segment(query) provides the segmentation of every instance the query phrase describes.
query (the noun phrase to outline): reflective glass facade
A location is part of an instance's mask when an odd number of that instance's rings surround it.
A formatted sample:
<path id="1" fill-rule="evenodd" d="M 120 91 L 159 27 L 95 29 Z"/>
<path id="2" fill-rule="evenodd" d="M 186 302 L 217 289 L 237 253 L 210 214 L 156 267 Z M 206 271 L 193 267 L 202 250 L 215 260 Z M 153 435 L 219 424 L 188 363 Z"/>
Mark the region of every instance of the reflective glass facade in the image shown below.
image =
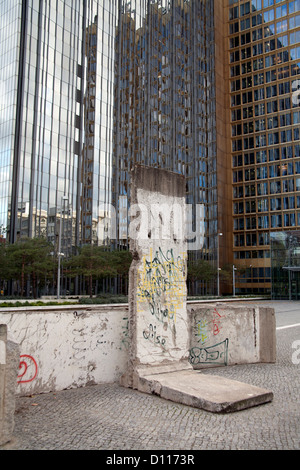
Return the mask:
<path id="1" fill-rule="evenodd" d="M 113 169 L 113 202 L 115 207 L 121 206 L 120 195 L 126 199 L 129 195 L 129 172 L 135 163 L 167 169 L 186 175 L 187 203 L 192 204 L 203 204 L 205 208 L 205 242 L 200 256 L 210 259 L 215 259 L 214 243 L 217 227 L 216 170 L 215 95 L 214 80 L 214 2 L 186 0 L 141 1 L 133 0 L 129 2 L 122 2 L 116 36 L 115 110 Z M 125 229 L 124 237 L 127 244 L 127 234 Z"/>
<path id="2" fill-rule="evenodd" d="M 83 243 L 97 243 L 98 236 L 97 227 L 99 216 L 98 206 L 109 198 L 111 172 L 110 170 L 113 140 L 113 115 L 114 45 L 116 18 L 118 7 L 117 2 L 60 0 L 41 2 L 37 0 L 9 1 L 5 0 L 0 3 L 1 23 L 1 87 L 2 92 L 1 115 L 1 175 L 1 223 L 8 239 L 13 242 L 21 237 L 44 235 L 56 245 L 61 220 L 62 226 L 62 250 L 67 255 L 71 254 L 73 249 Z"/>
<path id="3" fill-rule="evenodd" d="M 9 1 L 0 2 L 3 27 L 1 33 L 1 85 L 3 92 L 1 115 L 1 156 L 0 167 L 1 195 L 0 214 L 4 235 L 12 242 L 22 237 L 44 235 L 57 246 L 60 223 L 62 227 L 61 251 L 68 256 L 79 246 L 88 243 L 109 244 L 108 227 L 112 222 L 111 206 L 115 207 L 118 223 L 120 196 L 129 197 L 129 171 L 136 162 L 172 170 L 185 175 L 187 179 L 187 202 L 205 206 L 205 244 L 200 256 L 216 260 L 217 202 L 214 65 L 214 2 L 203 0 L 85 0 Z M 124 217 L 125 235 L 115 241 L 118 246 L 127 243 L 127 214 L 125 210 Z"/>
<path id="4" fill-rule="evenodd" d="M 61 251 L 69 257 L 79 246 L 92 243 L 121 247 L 127 245 L 127 235 L 130 170 L 137 163 L 168 169 L 186 175 L 187 203 L 204 205 L 204 247 L 191 255 L 210 261 L 216 267 L 232 263 L 246 268 L 246 275 L 236 278 L 236 293 L 270 293 L 271 282 L 270 234 L 277 231 L 290 231 L 300 229 L 300 0 L 46 0 L 0 0 L 1 33 L 0 38 L 1 71 L 0 166 L 0 224 L 2 235 L 13 243 L 20 237 L 44 235 L 58 248 L 59 227 L 62 227 Z M 110 229 L 116 221 L 116 237 L 112 238 Z M 212 294 L 215 285 L 204 288 Z"/>
<path id="5" fill-rule="evenodd" d="M 270 232 L 295 229 L 300 227 L 300 94 L 300 0 L 256 0 L 250 1 L 228 0 L 230 111 L 230 131 L 232 162 L 233 200 L 233 240 L 234 262 L 247 268 L 246 274 L 238 286 L 237 292 L 271 292 Z"/>
<path id="6" fill-rule="evenodd" d="M 277 299 L 300 300 L 300 230 L 295 230 L 297 231 L 275 232 L 270 234 L 271 244 L 271 271 L 272 287 L 271 291 L 272 295 L 272 299 Z"/>
<path id="7" fill-rule="evenodd" d="M 14 150 L 18 142 L 15 131 L 16 123 L 16 116 L 18 89 L 20 66 L 19 57 L 21 30 L 22 2 L 18 1 L 10 2 L 3 0 L 0 3 L 1 20 L 0 47 L 1 68 L 0 89 L 1 104 L 0 127 L 0 220 L 1 234 L 6 236 L 8 222 L 10 214 L 13 174 Z"/>

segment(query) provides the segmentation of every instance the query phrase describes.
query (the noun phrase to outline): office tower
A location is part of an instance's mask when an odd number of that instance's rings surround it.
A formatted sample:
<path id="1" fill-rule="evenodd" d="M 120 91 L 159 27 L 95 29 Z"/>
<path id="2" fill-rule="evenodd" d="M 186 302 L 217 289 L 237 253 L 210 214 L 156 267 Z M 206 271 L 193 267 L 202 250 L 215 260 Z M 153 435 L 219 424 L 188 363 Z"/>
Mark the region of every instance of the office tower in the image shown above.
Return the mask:
<path id="1" fill-rule="evenodd" d="M 216 186 L 215 80 L 213 2 L 172 0 L 174 1 L 148 2 L 132 1 L 124 5 L 119 18 L 116 36 L 115 109 L 113 169 L 113 203 L 125 217 L 123 245 L 127 243 L 126 220 L 126 211 L 121 205 L 130 196 L 129 173 L 135 163 L 163 168 L 186 175 L 187 204 L 203 206 L 205 235 L 201 249 L 191 255 L 216 262 L 217 205 Z"/>
<path id="2" fill-rule="evenodd" d="M 98 205 L 104 202 L 109 193 L 111 156 L 112 152 L 113 106 L 114 41 L 117 7 L 117 1 L 71 1 L 5 0 L 0 3 L 1 21 L 1 89 L 2 94 L 1 119 L 1 189 L 0 222 L 8 239 L 13 242 L 22 237 L 46 236 L 56 248 L 60 222 L 62 226 L 62 251 L 68 257 L 77 246 L 86 243 L 97 242 Z"/>
<path id="3" fill-rule="evenodd" d="M 268 293 L 271 288 L 270 240 L 273 232 L 293 232 L 300 227 L 299 89 L 300 85 L 299 0 L 74 0 L 0 0 L 1 29 L 0 44 L 1 63 L 0 180 L 0 224 L 3 236 L 12 243 L 25 236 L 46 236 L 58 251 L 58 238 L 61 227 L 61 251 L 68 257 L 84 244 L 106 245 L 121 248 L 128 245 L 127 224 L 130 171 L 135 162 L 171 170 L 186 175 L 187 203 L 204 208 L 204 236 L 202 248 L 192 253 L 192 257 L 207 260 L 219 269 L 229 263 L 246 268 L 245 274 L 235 277 L 236 293 Z M 217 293 L 217 283 L 199 285 L 199 293 Z M 116 221 L 117 232 L 113 238 L 110 229 Z M 290 271 L 290 278 L 296 277 L 296 271 Z M 226 290 L 226 285 L 221 283 L 221 290 Z"/>
<path id="4" fill-rule="evenodd" d="M 300 1 L 270 0 L 236 1 L 230 0 L 225 14 L 228 18 L 230 103 L 230 131 L 232 162 L 233 200 L 233 246 L 234 262 L 245 266 L 247 271 L 238 287 L 240 292 L 270 293 L 271 284 L 270 237 L 273 232 L 289 232 L 299 228 L 300 222 L 300 107 Z M 296 270 L 293 275 L 298 276 L 298 284 L 294 289 L 300 294 L 300 280 Z"/>
<path id="5" fill-rule="evenodd" d="M 2 77 L 1 84 L 3 92 L 1 134 L 1 224 L 6 237 L 12 243 L 25 236 L 47 236 L 57 250 L 61 227 L 61 252 L 68 257 L 80 246 L 87 243 L 110 244 L 106 236 L 113 215 L 110 211 L 113 202 L 118 211 L 119 196 L 127 196 L 129 171 L 135 162 L 158 166 L 185 174 L 187 178 L 187 202 L 205 205 L 206 233 L 203 256 L 213 262 L 216 258 L 214 245 L 217 221 L 216 192 L 215 133 L 213 2 L 173 0 L 153 1 L 56 1 L 21 0 L 1 2 L 2 33 L 1 38 Z"/>

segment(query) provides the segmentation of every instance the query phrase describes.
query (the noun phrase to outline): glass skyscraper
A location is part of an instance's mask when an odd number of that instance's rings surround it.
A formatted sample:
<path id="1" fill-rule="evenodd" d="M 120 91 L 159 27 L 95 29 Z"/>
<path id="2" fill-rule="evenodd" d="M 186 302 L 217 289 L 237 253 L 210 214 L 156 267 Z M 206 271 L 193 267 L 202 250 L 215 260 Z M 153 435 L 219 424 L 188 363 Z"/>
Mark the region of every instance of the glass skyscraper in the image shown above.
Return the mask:
<path id="1" fill-rule="evenodd" d="M 299 90 L 300 86 L 300 0 L 57 0 L 0 0 L 1 35 L 0 40 L 1 65 L 0 70 L 1 98 L 0 141 L 0 222 L 2 237 L 13 243 L 23 237 L 46 236 L 57 251 L 59 229 L 62 228 L 61 251 L 68 257 L 84 244 L 111 245 L 120 248 L 127 245 L 127 214 L 130 186 L 130 169 L 137 163 L 168 169 L 186 175 L 187 203 L 204 205 L 204 246 L 192 256 L 210 261 L 216 268 L 229 263 L 246 267 L 246 274 L 236 282 L 237 292 L 270 292 L 270 232 L 300 228 Z M 116 239 L 110 238 L 114 215 L 117 223 Z M 211 293 L 217 287 L 212 285 L 208 289 Z"/>
<path id="2" fill-rule="evenodd" d="M 203 204 L 206 227 L 206 234 L 202 255 L 208 258 L 212 257 L 211 245 L 214 241 L 217 217 L 216 204 L 216 141 L 215 130 L 214 55 L 214 37 L 213 2 L 172 0 L 174 1 L 148 2 L 134 1 L 123 3 L 116 32 L 115 81 L 114 147 L 112 168 L 113 174 L 113 204 L 116 209 L 129 194 L 129 172 L 135 163 L 167 169 L 186 175 L 187 204 Z M 125 244 L 128 237 L 125 232 Z"/>
<path id="3" fill-rule="evenodd" d="M 291 231 L 278 231 L 270 234 L 271 254 L 272 295 L 272 299 L 277 299 L 300 300 L 300 230 L 293 230 Z"/>
<path id="4" fill-rule="evenodd" d="M 36 0 L 4 1 L 0 3 L 1 23 L 1 174 L 1 202 L 0 209 L 2 230 L 11 242 L 25 236 L 45 236 L 55 244 L 60 222 L 62 223 L 62 249 L 67 256 L 73 248 L 84 243 L 97 242 L 98 205 L 106 201 L 111 187 L 111 166 L 113 146 L 113 121 L 114 45 L 118 6 L 117 1 L 40 1 Z"/>

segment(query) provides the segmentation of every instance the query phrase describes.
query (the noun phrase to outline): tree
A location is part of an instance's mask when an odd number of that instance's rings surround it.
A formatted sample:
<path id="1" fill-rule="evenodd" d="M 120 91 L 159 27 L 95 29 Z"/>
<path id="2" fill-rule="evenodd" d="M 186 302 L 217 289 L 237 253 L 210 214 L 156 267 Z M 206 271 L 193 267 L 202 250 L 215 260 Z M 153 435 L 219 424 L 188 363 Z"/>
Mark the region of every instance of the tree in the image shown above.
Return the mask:
<path id="1" fill-rule="evenodd" d="M 5 292 L 4 291 L 5 280 L 7 280 L 7 271 L 6 252 L 6 244 L 2 242 L 1 244 L 0 242 L 0 271 L 1 287 L 1 291 Z"/>
<path id="2" fill-rule="evenodd" d="M 125 280 L 125 285 L 128 278 L 128 273 L 132 257 L 130 252 L 126 250 L 121 251 L 115 250 L 111 251 L 99 246 L 91 245 L 85 245 L 80 250 L 78 254 L 73 256 L 70 260 L 65 262 L 64 265 L 66 274 L 71 277 L 82 276 L 87 279 L 89 296 L 92 297 L 93 285 L 94 280 L 109 277 L 115 277 L 120 276 L 122 281 Z"/>
<path id="3" fill-rule="evenodd" d="M 217 274 L 217 270 L 211 264 L 211 263 L 205 260 L 197 259 L 199 260 L 190 260 L 189 258 L 188 262 L 187 279 L 191 282 L 192 292 L 194 289 L 194 285 L 196 281 L 208 282 L 214 279 Z"/>
<path id="4" fill-rule="evenodd" d="M 21 297 L 24 295 L 25 282 L 28 278 L 32 280 L 33 297 L 37 298 L 37 288 L 40 277 L 46 278 L 53 271 L 54 267 L 53 259 L 51 255 L 53 248 L 52 244 L 44 238 L 40 237 L 38 238 L 25 238 L 13 244 L 6 245 L 5 250 L 5 262 L 4 275 L 7 280 L 16 280 L 20 282 Z"/>
<path id="5" fill-rule="evenodd" d="M 245 274 L 246 272 L 246 267 L 241 265 L 228 263 L 223 266 L 220 272 L 220 277 L 223 282 L 228 285 L 233 287 L 233 268 L 235 272 L 235 277 L 239 277 Z"/>
<path id="6" fill-rule="evenodd" d="M 93 280 L 96 279 L 117 275 L 117 269 L 111 261 L 111 257 L 110 252 L 101 247 L 93 245 L 85 245 L 80 250 L 78 255 L 73 256 L 70 260 L 65 263 L 65 269 L 70 277 L 74 277 L 78 275 L 84 276 L 88 281 L 88 289 L 90 297 L 92 297 Z"/>
<path id="7" fill-rule="evenodd" d="M 126 250 L 115 250 L 110 252 L 110 256 L 112 264 L 116 271 L 117 275 L 119 275 L 121 279 L 121 291 L 126 294 L 127 294 L 128 277 L 129 271 L 130 266 L 132 261 L 132 255 L 130 251 Z"/>
<path id="8" fill-rule="evenodd" d="M 220 271 L 220 280 L 226 283 L 230 283 L 232 281 L 233 271 L 233 264 L 228 263 L 228 264 L 223 265 Z M 235 269 L 237 270 L 236 266 Z"/>

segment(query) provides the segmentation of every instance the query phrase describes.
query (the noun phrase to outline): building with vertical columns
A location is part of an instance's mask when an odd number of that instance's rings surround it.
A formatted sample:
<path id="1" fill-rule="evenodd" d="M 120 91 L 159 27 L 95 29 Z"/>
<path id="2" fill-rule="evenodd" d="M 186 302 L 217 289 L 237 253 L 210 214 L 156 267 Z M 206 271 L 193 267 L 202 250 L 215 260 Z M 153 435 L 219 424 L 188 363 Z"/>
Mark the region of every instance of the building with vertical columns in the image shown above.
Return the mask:
<path id="1" fill-rule="evenodd" d="M 98 243 L 97 224 L 99 219 L 98 206 L 109 198 L 113 137 L 113 111 L 114 49 L 115 29 L 118 6 L 118 1 L 19 0 L 9 1 L 0 2 L 1 26 L 1 78 L 0 169 L 1 190 L 0 203 L 0 224 L 7 239 L 13 243 L 21 237 L 46 236 L 56 248 L 60 222 L 62 225 L 62 248 L 66 256 L 71 255 L 76 247 L 86 243 Z"/>
<path id="2" fill-rule="evenodd" d="M 246 272 L 238 284 L 238 291 L 242 293 L 250 292 L 257 293 L 270 292 L 272 275 L 270 254 L 271 238 L 273 233 L 288 232 L 299 229 L 300 221 L 300 99 L 300 2 L 296 0 L 262 0 L 242 1 L 230 0 L 225 8 L 225 17 L 227 24 L 226 41 L 228 64 L 226 68 L 229 84 L 228 115 L 232 174 L 233 259 L 235 263 L 245 266 Z M 294 298 L 300 298 L 300 282 L 294 271 Z"/>
<path id="3" fill-rule="evenodd" d="M 118 207 L 120 196 L 127 199 L 130 190 L 129 179 L 130 171 L 135 163 L 167 169 L 186 175 L 187 204 L 203 205 L 205 232 L 203 247 L 191 255 L 216 263 L 217 206 L 216 122 L 214 16 L 213 2 L 172 0 L 174 1 L 149 2 L 131 1 L 124 5 L 119 17 L 116 35 L 115 113 L 113 166 L 113 197 L 114 207 Z M 127 244 L 127 236 L 125 232 L 123 243 Z"/>
<path id="4" fill-rule="evenodd" d="M 46 236 L 57 247 L 60 224 L 62 228 L 62 251 L 68 257 L 84 244 L 106 245 L 121 248 L 127 247 L 127 200 L 129 196 L 130 170 L 135 163 L 168 169 L 186 175 L 187 203 L 204 207 L 204 242 L 201 249 L 192 253 L 193 257 L 209 261 L 217 269 L 229 264 L 244 268 L 244 274 L 235 276 L 236 293 L 271 293 L 271 234 L 300 230 L 300 156 L 299 152 L 300 92 L 300 0 L 97 0 L 0 0 L 1 35 L 0 40 L 1 65 L 0 70 L 1 102 L 0 133 L 0 222 L 3 237 L 12 243 L 25 236 Z M 289 270 L 292 292 L 300 293 L 297 269 Z M 217 293 L 216 282 L 209 285 L 199 283 L 199 293 Z M 113 241 L 109 236 L 109 227 L 115 215 L 117 231 Z M 231 286 L 221 281 L 221 292 L 230 292 Z"/>

